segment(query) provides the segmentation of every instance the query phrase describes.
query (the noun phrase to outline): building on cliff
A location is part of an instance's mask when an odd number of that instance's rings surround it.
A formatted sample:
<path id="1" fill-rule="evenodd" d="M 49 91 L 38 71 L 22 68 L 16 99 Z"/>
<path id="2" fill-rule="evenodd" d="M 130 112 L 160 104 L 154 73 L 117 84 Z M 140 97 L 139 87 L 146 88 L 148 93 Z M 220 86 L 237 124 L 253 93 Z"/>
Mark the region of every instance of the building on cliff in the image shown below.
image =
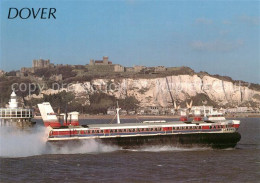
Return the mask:
<path id="1" fill-rule="evenodd" d="M 89 63 L 89 65 L 87 65 L 88 71 L 91 72 L 98 72 L 96 73 L 101 72 L 105 73 L 108 72 L 124 72 L 125 70 L 125 68 L 121 65 L 117 64 L 113 64 L 111 60 L 110 62 L 109 59 L 106 55 L 105 57 L 104 55 L 103 60 L 97 60 L 91 59 Z"/>
<path id="2" fill-rule="evenodd" d="M 1 70 L 0 71 L 0 77 L 4 75 L 5 73 L 5 71 Z"/>
<path id="3" fill-rule="evenodd" d="M 24 76 L 26 72 L 27 73 L 34 73 L 36 69 L 47 68 L 54 67 L 54 64 L 49 62 L 51 61 L 48 59 L 46 60 L 42 59 L 36 60 L 38 59 L 34 59 L 32 62 L 32 67 L 22 67 L 20 70 L 19 76 Z"/>

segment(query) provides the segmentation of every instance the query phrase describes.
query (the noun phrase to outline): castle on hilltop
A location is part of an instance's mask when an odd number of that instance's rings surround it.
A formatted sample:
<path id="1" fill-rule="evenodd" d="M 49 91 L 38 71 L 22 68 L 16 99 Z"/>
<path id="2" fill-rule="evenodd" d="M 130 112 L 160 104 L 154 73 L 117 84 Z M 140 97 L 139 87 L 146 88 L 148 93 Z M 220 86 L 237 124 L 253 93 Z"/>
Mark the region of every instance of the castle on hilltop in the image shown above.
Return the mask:
<path id="1" fill-rule="evenodd" d="M 40 59 L 38 60 L 33 60 L 32 65 L 33 68 L 43 68 L 54 67 L 54 64 L 50 63 L 50 62 L 49 58 L 48 60 Z"/>
<path id="2" fill-rule="evenodd" d="M 112 62 L 108 60 L 108 56 L 103 56 L 103 60 L 97 60 L 91 59 L 89 65 L 92 65 L 90 66 L 95 65 L 112 65 Z"/>
<path id="3" fill-rule="evenodd" d="M 55 66 L 52 62 L 51 64 L 49 59 L 47 60 L 42 59 L 36 60 L 35 58 L 32 62 L 32 67 L 22 67 L 20 70 L 20 71 L 19 75 L 24 75 L 24 73 L 34 73 L 36 69 L 46 68 L 55 67 Z"/>
<path id="4" fill-rule="evenodd" d="M 117 64 L 113 64 L 111 60 L 110 62 L 108 56 L 103 56 L 103 60 L 97 60 L 91 59 L 89 63 L 90 64 L 85 67 L 87 67 L 89 72 L 124 72 L 125 70 L 124 66 Z"/>
<path id="5" fill-rule="evenodd" d="M 32 62 L 32 67 L 23 67 L 19 70 L 21 71 L 16 72 L 16 75 L 20 77 L 26 77 L 34 73 L 39 69 L 46 69 L 57 68 L 61 67 L 66 66 L 73 68 L 79 72 L 79 68 L 85 70 L 80 72 L 80 73 L 84 75 L 101 74 L 101 73 L 106 74 L 121 73 L 121 75 L 123 74 L 128 75 L 132 75 L 136 73 L 145 74 L 156 74 L 168 72 L 175 72 L 182 69 L 182 67 L 179 68 L 175 67 L 166 67 L 162 66 L 148 67 L 144 66 L 136 65 L 132 67 L 125 67 L 119 64 L 113 64 L 113 62 L 109 60 L 109 56 L 103 56 L 103 60 L 98 60 L 90 59 L 89 64 L 83 65 L 71 65 L 55 64 L 51 63 L 49 59 L 34 59 Z M 61 77 L 59 77 L 60 81 Z"/>

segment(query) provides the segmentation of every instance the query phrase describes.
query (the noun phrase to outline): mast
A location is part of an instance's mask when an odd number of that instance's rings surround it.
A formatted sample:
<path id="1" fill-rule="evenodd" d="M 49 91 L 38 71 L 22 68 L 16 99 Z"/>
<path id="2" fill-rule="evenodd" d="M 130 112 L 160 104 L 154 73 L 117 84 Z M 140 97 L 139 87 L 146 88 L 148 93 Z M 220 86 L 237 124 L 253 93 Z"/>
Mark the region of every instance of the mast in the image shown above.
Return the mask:
<path id="1" fill-rule="evenodd" d="M 116 113 L 117 117 L 117 124 L 121 124 L 120 123 L 119 110 L 122 108 L 119 108 L 118 101 L 117 102 L 117 109 L 116 107 L 117 115 Z"/>

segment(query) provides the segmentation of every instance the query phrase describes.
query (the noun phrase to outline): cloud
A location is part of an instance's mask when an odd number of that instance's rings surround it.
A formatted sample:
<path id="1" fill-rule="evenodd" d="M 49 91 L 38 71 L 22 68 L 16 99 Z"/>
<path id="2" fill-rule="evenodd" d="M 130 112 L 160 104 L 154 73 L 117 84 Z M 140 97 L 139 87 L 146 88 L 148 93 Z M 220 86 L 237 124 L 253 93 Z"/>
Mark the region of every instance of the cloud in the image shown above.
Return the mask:
<path id="1" fill-rule="evenodd" d="M 232 51 L 237 49 L 244 45 L 244 42 L 241 40 L 232 41 L 222 40 L 217 40 L 209 42 L 205 42 L 198 40 L 200 41 L 195 41 L 191 42 L 190 46 L 191 46 L 193 50 L 200 51 L 210 51 L 227 52 Z"/>
<path id="2" fill-rule="evenodd" d="M 195 20 L 195 24 L 203 24 L 208 25 L 213 23 L 214 22 L 210 19 L 202 17 L 203 18 L 198 18 Z"/>
<path id="3" fill-rule="evenodd" d="M 223 23 L 221 24 L 230 25 L 232 24 L 232 22 L 228 20 L 225 20 L 221 22 Z"/>
<path id="4" fill-rule="evenodd" d="M 220 29 L 219 34 L 223 36 L 229 34 L 231 32 L 228 30 L 221 30 Z"/>
<path id="5" fill-rule="evenodd" d="M 243 15 L 239 17 L 239 20 L 243 23 L 245 23 L 249 25 L 260 25 L 260 17 L 256 17 L 245 15 Z"/>

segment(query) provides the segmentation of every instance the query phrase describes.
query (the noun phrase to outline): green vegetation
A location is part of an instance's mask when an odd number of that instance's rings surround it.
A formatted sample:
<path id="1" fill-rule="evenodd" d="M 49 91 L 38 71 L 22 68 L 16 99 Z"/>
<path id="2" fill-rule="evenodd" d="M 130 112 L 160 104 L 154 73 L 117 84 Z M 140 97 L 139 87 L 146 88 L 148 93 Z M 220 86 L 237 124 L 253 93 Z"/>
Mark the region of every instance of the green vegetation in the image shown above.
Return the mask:
<path id="1" fill-rule="evenodd" d="M 188 100 L 187 101 L 189 103 L 191 99 L 193 102 L 193 106 L 201 106 L 205 105 L 209 106 L 218 107 L 218 104 L 214 101 L 209 98 L 206 94 L 202 94 L 203 93 L 199 94 L 195 95 L 197 96 L 192 97 Z M 182 106 L 180 107 L 186 107 L 186 101 L 182 101 L 180 105 Z"/>
<path id="2" fill-rule="evenodd" d="M 38 95 L 40 90 L 39 90 L 38 86 L 32 85 L 30 84 L 32 83 L 31 80 L 27 79 L 22 79 L 18 77 L 8 76 L 10 77 L 3 76 L 5 77 L 0 77 L 0 103 L 1 101 L 0 106 L 3 107 L 7 104 L 10 98 L 10 94 L 12 93 L 12 86 L 14 83 L 14 88 L 16 91 L 17 96 L 24 98 L 25 97 L 30 94 L 36 94 Z M 25 105 L 28 105 L 26 102 Z"/>
<path id="3" fill-rule="evenodd" d="M 57 75 L 62 74 L 63 79 L 72 78 L 70 77 L 75 77 L 77 74 L 73 69 L 71 66 L 58 66 L 60 67 L 50 68 L 44 68 L 36 69 L 36 71 L 34 73 L 35 76 L 40 77 L 45 77 L 43 78 L 48 79 L 53 75 Z"/>
<path id="4" fill-rule="evenodd" d="M 85 101 L 81 98 L 76 98 L 74 94 L 70 92 L 67 92 L 63 91 L 56 94 L 48 95 L 44 95 L 43 98 L 39 99 L 32 99 L 27 102 L 32 106 L 36 107 L 38 103 L 45 102 L 50 102 L 52 106 L 55 111 L 56 112 L 60 111 L 62 113 L 66 111 L 77 111 L 81 113 L 96 114 L 102 113 L 105 114 L 107 113 L 107 109 L 110 107 L 116 106 L 116 101 L 118 101 L 120 107 L 126 110 L 132 110 L 137 109 L 139 103 L 135 97 L 131 96 L 124 99 L 117 99 L 113 96 L 107 95 L 109 94 L 98 92 L 100 93 L 95 93 L 89 96 L 89 99 L 90 105 L 85 105 L 85 103 L 87 99 L 85 99 Z"/>
<path id="5" fill-rule="evenodd" d="M 139 103 L 137 99 L 134 97 L 133 96 L 127 97 L 124 99 L 117 99 L 113 96 L 103 93 L 96 93 L 92 95 L 90 95 L 90 106 L 86 106 L 85 108 L 85 112 L 91 114 L 97 114 L 101 113 L 106 114 L 108 108 L 114 106 L 116 106 L 116 102 L 118 101 L 120 108 L 127 110 L 132 110 L 137 109 Z"/>
<path id="6" fill-rule="evenodd" d="M 134 96 L 129 96 L 124 99 L 122 99 L 118 100 L 120 108 L 127 110 L 134 110 L 138 108 L 139 102 Z"/>

